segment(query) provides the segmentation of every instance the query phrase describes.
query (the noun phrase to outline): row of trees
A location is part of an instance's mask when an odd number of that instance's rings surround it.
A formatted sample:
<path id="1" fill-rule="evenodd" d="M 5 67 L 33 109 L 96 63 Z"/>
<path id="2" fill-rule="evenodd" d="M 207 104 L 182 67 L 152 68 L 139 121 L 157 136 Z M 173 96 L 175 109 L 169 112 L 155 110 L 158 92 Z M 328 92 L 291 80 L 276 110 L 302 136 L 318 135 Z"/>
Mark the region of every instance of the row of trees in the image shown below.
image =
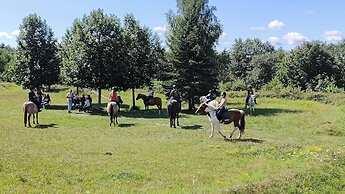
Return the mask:
<path id="1" fill-rule="evenodd" d="M 104 14 L 102 10 L 93 11 L 81 19 L 76 19 L 68 30 L 60 43 L 54 38 L 52 29 L 40 17 L 35 14 L 30 15 L 23 20 L 18 38 L 18 48 L 14 49 L 1 45 L 0 50 L 0 71 L 1 79 L 13 81 L 25 87 L 40 87 L 44 85 L 49 86 L 56 83 L 60 83 L 74 86 L 91 88 L 99 90 L 99 104 L 102 89 L 116 86 L 123 90 L 131 89 L 133 96 L 133 106 L 135 105 L 134 96 L 134 89 L 152 84 L 153 79 L 176 84 L 182 94 L 184 100 L 188 101 L 189 109 L 193 109 L 195 101 L 199 95 L 205 95 L 209 89 L 214 89 L 218 87 L 220 82 L 229 83 L 232 89 L 244 89 L 248 83 L 259 89 L 273 81 L 286 86 L 298 87 L 302 89 L 322 90 L 325 86 L 330 85 L 340 88 L 345 88 L 345 41 L 335 44 L 327 44 L 320 42 L 306 42 L 300 46 L 290 51 L 277 50 L 269 42 L 264 42 L 259 39 L 237 39 L 231 49 L 219 53 L 215 51 L 215 46 L 222 32 L 222 27 L 214 13 L 217 8 L 208 6 L 208 0 L 177 0 L 177 13 L 170 11 L 167 15 L 169 33 L 167 35 L 167 48 L 162 48 L 158 37 L 152 34 L 149 28 L 140 25 L 133 15 L 129 14 L 124 17 L 123 25 L 116 16 Z M 241 83 L 242 87 L 235 87 L 236 83 Z"/>

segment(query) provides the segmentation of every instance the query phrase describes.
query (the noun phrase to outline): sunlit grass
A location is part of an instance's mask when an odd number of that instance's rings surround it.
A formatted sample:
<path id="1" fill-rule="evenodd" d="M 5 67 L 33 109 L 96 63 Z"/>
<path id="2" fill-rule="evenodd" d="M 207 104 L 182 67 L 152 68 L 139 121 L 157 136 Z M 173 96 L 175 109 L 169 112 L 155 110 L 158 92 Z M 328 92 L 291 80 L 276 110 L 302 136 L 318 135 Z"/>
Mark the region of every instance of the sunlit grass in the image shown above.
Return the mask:
<path id="1" fill-rule="evenodd" d="M 0 127 L 0 193 L 135 193 L 139 192 L 160 193 L 216 193 L 237 192 L 250 193 L 254 192 L 265 193 L 301 192 L 332 193 L 345 191 L 345 163 L 344 159 L 345 139 L 344 106 L 333 106 L 310 101 L 296 101 L 277 99 L 259 99 L 254 116 L 247 116 L 244 141 L 224 141 L 217 133 L 212 139 L 208 139 L 210 126 L 206 116 L 198 115 L 182 114 L 181 127 L 169 128 L 166 112 L 159 116 L 155 106 L 148 111 L 127 112 L 126 110 L 131 104 L 131 94 L 127 92 L 120 92 L 125 104 L 118 126 L 109 127 L 108 118 L 102 114 L 88 114 L 74 110 L 72 114 L 67 113 L 66 95 L 68 88 L 59 86 L 51 93 L 52 101 L 52 109 L 47 109 L 40 113 L 40 128 L 24 128 L 23 123 L 23 115 L 21 107 L 26 98 L 28 92 L 11 84 L 2 84 L 0 91 L 1 96 Z M 229 98 L 228 108 L 243 108 L 243 98 Z M 222 131 L 229 136 L 232 125 L 222 126 Z M 91 94 L 96 103 L 97 93 L 85 89 L 82 93 Z M 102 91 L 102 102 L 106 104 L 108 91 Z M 142 101 L 136 101 L 142 110 Z"/>

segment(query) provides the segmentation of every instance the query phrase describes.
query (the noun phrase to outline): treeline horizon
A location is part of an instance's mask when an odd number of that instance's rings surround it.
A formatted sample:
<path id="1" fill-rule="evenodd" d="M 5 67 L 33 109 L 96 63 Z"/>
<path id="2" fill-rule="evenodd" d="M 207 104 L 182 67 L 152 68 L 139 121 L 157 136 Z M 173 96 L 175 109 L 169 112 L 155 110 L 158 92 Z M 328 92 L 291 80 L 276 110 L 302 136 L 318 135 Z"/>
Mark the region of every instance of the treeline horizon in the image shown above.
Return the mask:
<path id="1" fill-rule="evenodd" d="M 58 42 L 46 21 L 36 14 L 31 14 L 23 19 L 17 39 L 18 47 L 14 48 L 0 44 L 0 77 L 1 81 L 13 82 L 26 88 L 48 86 L 55 84 L 63 84 L 71 86 L 95 89 L 99 91 L 99 104 L 102 89 L 110 88 L 116 86 L 122 90 L 132 90 L 133 96 L 133 106 L 135 106 L 134 95 L 134 89 L 152 85 L 154 80 L 162 81 L 164 87 L 174 84 L 178 87 L 183 99 L 188 102 L 189 108 L 193 109 L 195 103 L 200 95 L 204 95 L 211 89 L 219 89 L 236 90 L 245 90 L 248 84 L 257 89 L 263 88 L 268 89 L 276 87 L 294 87 L 303 90 L 334 92 L 343 92 L 345 87 L 345 40 L 335 44 L 329 44 L 319 41 L 305 42 L 289 51 L 280 48 L 276 49 L 271 43 L 262 41 L 258 38 L 248 39 L 236 39 L 230 50 L 216 51 L 216 44 L 222 32 L 222 26 L 215 14 L 215 7 L 209 6 L 207 0 L 182 0 L 177 2 L 177 12 L 168 11 L 167 17 L 169 33 L 166 38 L 167 47 L 162 47 L 160 38 L 147 27 L 140 24 L 132 14 L 127 14 L 122 22 L 116 15 L 106 14 L 100 9 L 92 11 L 81 19 L 77 18 L 66 32 L 61 42 Z"/>

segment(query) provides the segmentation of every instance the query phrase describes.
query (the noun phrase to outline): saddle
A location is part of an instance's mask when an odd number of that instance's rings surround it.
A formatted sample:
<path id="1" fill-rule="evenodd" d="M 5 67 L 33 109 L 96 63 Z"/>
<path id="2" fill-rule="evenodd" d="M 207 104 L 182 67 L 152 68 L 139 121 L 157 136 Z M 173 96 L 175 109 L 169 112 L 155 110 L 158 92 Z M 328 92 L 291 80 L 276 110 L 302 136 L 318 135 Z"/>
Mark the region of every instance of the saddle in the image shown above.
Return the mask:
<path id="1" fill-rule="evenodd" d="M 226 109 L 220 109 L 216 111 L 216 115 L 218 120 L 222 123 L 227 124 L 231 123 L 231 121 L 229 119 L 229 111 Z"/>

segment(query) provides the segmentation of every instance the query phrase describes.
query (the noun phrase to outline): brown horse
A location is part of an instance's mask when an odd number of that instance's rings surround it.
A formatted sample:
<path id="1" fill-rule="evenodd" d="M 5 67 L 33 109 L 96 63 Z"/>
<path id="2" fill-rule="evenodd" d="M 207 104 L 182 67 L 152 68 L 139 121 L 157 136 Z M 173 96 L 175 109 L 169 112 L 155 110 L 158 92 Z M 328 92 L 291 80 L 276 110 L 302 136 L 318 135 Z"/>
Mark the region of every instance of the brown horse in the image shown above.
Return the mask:
<path id="1" fill-rule="evenodd" d="M 213 136 L 214 128 L 217 128 L 218 133 L 225 139 L 227 137 L 221 133 L 220 130 L 219 126 L 220 122 L 217 117 L 216 114 L 216 110 L 217 102 L 214 100 L 208 103 L 204 102 L 200 104 L 199 108 L 197 109 L 196 114 L 201 113 L 207 113 L 208 116 L 211 123 L 211 133 L 210 138 L 214 137 Z M 244 111 L 236 109 L 229 109 L 228 112 L 228 121 L 224 122 L 224 124 L 230 124 L 232 121 L 234 124 L 234 129 L 229 138 L 231 139 L 233 135 L 237 128 L 238 128 L 240 132 L 238 138 L 239 139 L 241 138 L 244 132 L 245 128 L 245 115 Z"/>
<path id="2" fill-rule="evenodd" d="M 116 102 L 109 102 L 107 106 L 107 112 L 109 116 L 110 120 L 110 125 L 109 123 L 110 127 L 113 122 L 114 126 L 117 124 L 118 124 L 117 118 L 118 116 L 119 107 Z"/>
<path id="3" fill-rule="evenodd" d="M 162 107 L 162 102 L 161 98 L 157 97 L 152 98 L 148 103 L 147 100 L 147 96 L 144 94 L 139 93 L 136 98 L 136 100 L 141 99 L 142 99 L 145 106 L 145 110 L 146 110 L 150 107 L 148 106 L 154 106 L 156 105 L 159 110 L 159 114 L 161 113 Z"/>
<path id="4" fill-rule="evenodd" d="M 28 126 L 31 127 L 31 121 L 30 123 L 31 114 L 33 117 L 33 124 L 37 127 L 39 123 L 38 122 L 38 109 L 35 103 L 28 101 L 23 104 L 24 120 L 24 126 L 26 127 L 28 122 Z M 36 118 L 36 123 L 35 120 L 35 116 Z"/>
<path id="5" fill-rule="evenodd" d="M 174 99 L 170 99 L 167 103 L 167 111 L 170 118 L 170 127 L 172 127 L 176 128 L 176 120 L 179 127 L 179 114 L 181 111 L 181 107 L 180 103 L 176 100 Z"/>

